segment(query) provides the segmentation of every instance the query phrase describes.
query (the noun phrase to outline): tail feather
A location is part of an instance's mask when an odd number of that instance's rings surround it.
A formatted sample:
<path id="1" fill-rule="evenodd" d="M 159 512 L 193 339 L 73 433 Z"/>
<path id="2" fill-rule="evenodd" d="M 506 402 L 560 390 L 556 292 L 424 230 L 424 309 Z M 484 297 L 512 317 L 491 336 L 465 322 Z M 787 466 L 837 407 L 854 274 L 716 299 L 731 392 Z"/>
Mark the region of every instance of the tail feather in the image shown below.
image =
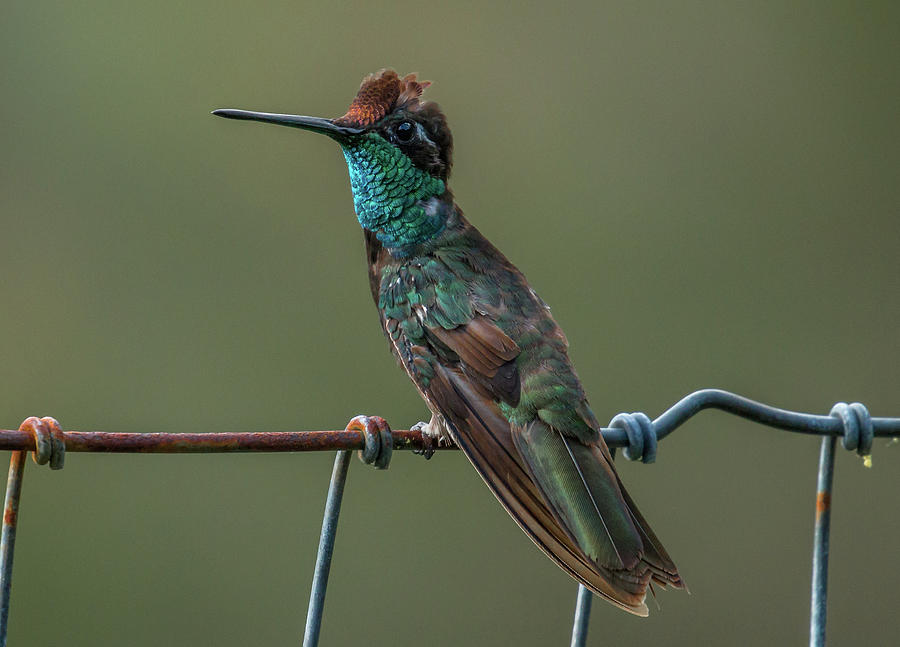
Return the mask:
<path id="1" fill-rule="evenodd" d="M 652 580 L 664 587 L 668 586 L 679 589 L 687 589 L 679 573 L 676 566 L 646 520 L 640 512 L 628 493 L 619 481 L 620 487 L 623 497 L 642 540 L 643 546 L 642 562 L 651 570 Z"/>
<path id="2" fill-rule="evenodd" d="M 657 548 L 642 552 L 641 545 L 658 546 L 658 541 L 623 490 L 619 498 L 622 510 L 630 510 L 631 514 L 603 517 L 610 526 L 607 542 L 614 544 L 624 559 L 620 563 L 607 557 L 600 561 L 585 549 L 537 484 L 527 460 L 519 453 L 512 428 L 493 402 L 481 396 L 463 375 L 448 367 L 440 367 L 432 384 L 444 393 L 453 392 L 455 401 L 450 407 L 444 398 L 440 408 L 453 438 L 512 517 L 533 541 L 566 572 L 594 592 L 624 610 L 640 616 L 649 615 L 644 599 L 650 581 L 660 579 L 669 584 L 680 583 L 677 572 L 663 549 Z M 569 448 L 586 464 L 603 456 L 598 447 L 590 447 L 588 456 L 580 449 L 589 447 L 573 441 Z M 596 495 L 593 502 L 586 495 L 582 501 L 603 515 L 611 504 Z M 618 480 L 610 464 L 611 481 L 603 487 L 619 490 Z M 598 477 L 583 472 L 584 479 L 592 485 Z"/>
<path id="3" fill-rule="evenodd" d="M 639 563 L 642 547 L 640 537 L 619 490 L 615 473 L 605 461 L 597 461 L 588 446 L 564 436 L 541 420 L 536 420 L 523 428 L 513 426 L 512 435 L 516 448 L 525 460 L 538 486 L 560 523 L 593 561 L 614 571 L 631 570 Z"/>

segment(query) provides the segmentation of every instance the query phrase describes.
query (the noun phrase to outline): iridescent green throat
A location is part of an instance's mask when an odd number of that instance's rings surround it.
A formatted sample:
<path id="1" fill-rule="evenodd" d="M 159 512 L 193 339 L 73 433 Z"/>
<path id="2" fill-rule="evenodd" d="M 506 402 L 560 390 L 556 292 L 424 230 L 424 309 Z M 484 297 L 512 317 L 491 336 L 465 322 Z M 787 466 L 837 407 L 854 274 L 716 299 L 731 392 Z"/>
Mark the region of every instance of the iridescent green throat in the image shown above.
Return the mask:
<path id="1" fill-rule="evenodd" d="M 445 183 L 416 167 L 404 153 L 377 134 L 369 133 L 344 145 L 342 149 L 348 165 L 355 210 L 361 227 L 375 233 L 380 242 L 396 256 L 404 256 L 410 248 L 427 241 L 440 233 L 446 224 L 449 210 L 435 198 L 445 193 Z"/>

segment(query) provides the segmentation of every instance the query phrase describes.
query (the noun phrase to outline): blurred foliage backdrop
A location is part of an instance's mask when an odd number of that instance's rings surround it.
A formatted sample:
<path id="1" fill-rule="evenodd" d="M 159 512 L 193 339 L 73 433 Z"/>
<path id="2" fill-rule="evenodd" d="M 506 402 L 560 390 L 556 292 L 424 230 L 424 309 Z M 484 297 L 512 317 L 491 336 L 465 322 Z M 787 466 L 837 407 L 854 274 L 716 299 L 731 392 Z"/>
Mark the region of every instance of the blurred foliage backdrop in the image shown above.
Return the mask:
<path id="1" fill-rule="evenodd" d="M 338 429 L 354 413 L 379 413 L 400 429 L 426 416 L 425 407 L 387 351 L 370 299 L 344 162 L 333 142 L 307 133 L 213 118 L 211 108 L 236 107 L 328 116 L 342 115 L 363 75 L 386 65 L 436 81 L 428 92 L 448 113 L 457 143 L 453 188 L 468 216 L 525 272 L 568 333 L 573 357 L 600 419 L 639 409 L 654 415 L 692 389 L 715 385 L 784 407 L 825 413 L 836 400 L 862 400 L 875 415 L 900 415 L 900 268 L 897 4 L 848 2 L 483 4 L 473 3 L 9 2 L 0 23 L 0 304 L 0 427 L 14 427 L 29 414 L 55 415 L 67 429 L 125 431 Z M 61 474 L 28 465 L 17 551 L 10 637 L 13 645 L 292 645 L 300 639 L 332 454 L 212 456 L 70 456 Z M 352 465 L 324 622 L 322 645 L 567 645 L 576 585 L 537 551 L 495 502 L 461 455 L 443 454 L 430 461 L 401 453 L 386 473 Z M 623 478 L 682 570 L 693 594 L 665 593 L 647 621 L 595 604 L 590 644 L 799 644 L 805 641 L 817 439 L 772 431 L 710 412 L 662 444 L 657 465 L 622 464 Z M 829 626 L 831 643 L 890 644 L 897 636 L 900 450 L 878 441 L 871 471 L 844 451 L 837 464 Z"/>

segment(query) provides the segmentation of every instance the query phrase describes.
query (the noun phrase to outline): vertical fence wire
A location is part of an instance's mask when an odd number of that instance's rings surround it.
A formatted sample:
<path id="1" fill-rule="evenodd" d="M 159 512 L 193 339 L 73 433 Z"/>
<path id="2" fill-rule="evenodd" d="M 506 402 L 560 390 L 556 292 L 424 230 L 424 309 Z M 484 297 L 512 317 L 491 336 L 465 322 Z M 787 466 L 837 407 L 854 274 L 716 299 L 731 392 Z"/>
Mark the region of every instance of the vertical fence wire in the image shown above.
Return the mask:
<path id="1" fill-rule="evenodd" d="M 13 451 L 11 457 L 4 506 L 2 529 L 0 536 L 0 647 L 6 647 L 11 590 L 11 584 L 14 548 L 16 535 L 18 512 L 26 455 L 26 451 Z"/>
<path id="2" fill-rule="evenodd" d="M 824 647 L 826 632 L 827 589 L 830 519 L 835 450 L 837 438 L 832 436 L 822 438 L 817 481 L 816 507 L 812 569 L 810 627 L 810 647 Z"/>
<path id="3" fill-rule="evenodd" d="M 309 603 L 303 643 L 303 647 L 317 647 L 319 638 L 326 592 L 343 494 L 351 455 L 351 451 L 339 451 L 336 456 L 328 491 Z"/>
<path id="4" fill-rule="evenodd" d="M 586 643 L 589 625 L 591 606 L 593 596 L 592 592 L 579 583 L 572 632 L 571 647 L 583 647 Z"/>

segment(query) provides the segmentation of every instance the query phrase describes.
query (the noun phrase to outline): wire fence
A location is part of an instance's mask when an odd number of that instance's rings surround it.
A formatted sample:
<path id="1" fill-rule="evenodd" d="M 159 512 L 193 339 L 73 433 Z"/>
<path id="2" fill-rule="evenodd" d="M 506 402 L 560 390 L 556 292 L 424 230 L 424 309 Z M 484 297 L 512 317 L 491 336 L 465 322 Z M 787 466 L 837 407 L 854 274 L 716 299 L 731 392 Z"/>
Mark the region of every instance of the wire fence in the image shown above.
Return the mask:
<path id="1" fill-rule="evenodd" d="M 315 647 L 318 643 L 341 503 L 352 451 L 358 451 L 362 461 L 379 469 L 387 468 L 394 450 L 410 450 L 429 456 L 438 449 L 456 449 L 437 445 L 430 436 L 418 430 L 393 430 L 378 416 L 357 416 L 341 431 L 210 433 L 120 433 L 63 431 L 56 419 L 29 417 L 15 430 L 0 430 L 0 449 L 12 451 L 5 499 L 0 546 L 0 647 L 6 647 L 18 512 L 27 452 L 31 450 L 35 462 L 61 470 L 68 452 L 148 453 L 189 453 L 337 451 L 327 497 L 309 604 L 303 646 Z M 653 420 L 643 413 L 619 413 L 601 433 L 610 448 L 623 448 L 626 459 L 654 462 L 659 441 L 703 409 L 715 408 L 778 429 L 822 436 L 817 478 L 810 621 L 810 647 L 822 647 L 825 643 L 830 507 L 837 437 L 845 449 L 857 452 L 868 461 L 874 437 L 900 437 L 900 418 L 872 417 L 861 403 L 836 403 L 828 415 L 807 414 L 776 408 L 719 389 L 704 389 L 688 395 Z M 579 585 L 572 631 L 571 647 L 582 647 L 586 643 L 592 597 L 591 591 Z"/>

